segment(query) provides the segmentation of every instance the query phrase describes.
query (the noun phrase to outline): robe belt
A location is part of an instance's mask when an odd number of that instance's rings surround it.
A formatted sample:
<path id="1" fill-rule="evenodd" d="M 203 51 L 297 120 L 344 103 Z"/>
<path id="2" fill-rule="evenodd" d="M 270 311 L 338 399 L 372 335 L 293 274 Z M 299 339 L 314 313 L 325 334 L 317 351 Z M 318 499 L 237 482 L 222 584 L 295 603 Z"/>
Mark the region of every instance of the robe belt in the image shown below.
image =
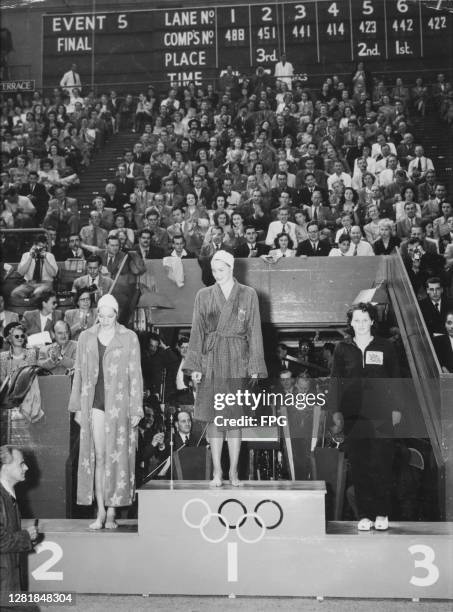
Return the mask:
<path id="1" fill-rule="evenodd" d="M 227 334 L 221 333 L 217 331 L 207 333 L 206 348 L 207 351 L 212 351 L 215 345 L 217 338 L 234 338 L 246 341 L 246 336 L 239 334 Z"/>

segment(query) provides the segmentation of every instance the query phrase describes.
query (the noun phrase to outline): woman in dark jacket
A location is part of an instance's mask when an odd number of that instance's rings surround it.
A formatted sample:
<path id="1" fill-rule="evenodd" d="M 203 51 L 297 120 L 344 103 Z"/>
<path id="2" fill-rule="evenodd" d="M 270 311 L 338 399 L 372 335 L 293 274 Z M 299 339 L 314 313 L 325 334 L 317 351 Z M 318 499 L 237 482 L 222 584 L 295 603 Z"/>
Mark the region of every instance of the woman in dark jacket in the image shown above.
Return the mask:
<path id="1" fill-rule="evenodd" d="M 400 402 L 398 390 L 400 375 L 400 364 L 392 343 L 388 340 L 375 336 L 373 328 L 376 320 L 376 309 L 369 304 L 359 303 L 348 312 L 348 322 L 351 327 L 352 340 L 338 342 L 333 357 L 331 392 L 328 397 L 333 413 L 334 428 L 337 432 L 344 430 L 346 437 L 346 445 L 359 515 L 358 529 L 368 531 L 374 525 L 370 517 L 375 517 L 374 526 L 377 530 L 387 530 L 390 507 L 394 448 L 393 429 L 401 421 Z"/>

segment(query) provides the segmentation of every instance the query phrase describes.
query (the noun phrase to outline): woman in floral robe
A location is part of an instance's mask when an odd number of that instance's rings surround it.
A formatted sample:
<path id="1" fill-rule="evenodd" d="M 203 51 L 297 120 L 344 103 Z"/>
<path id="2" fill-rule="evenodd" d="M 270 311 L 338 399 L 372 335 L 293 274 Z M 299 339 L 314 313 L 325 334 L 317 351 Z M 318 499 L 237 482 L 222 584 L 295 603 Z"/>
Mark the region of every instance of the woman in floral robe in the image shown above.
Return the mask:
<path id="1" fill-rule="evenodd" d="M 99 323 L 81 333 L 78 342 L 73 386 L 68 410 L 76 413 L 75 419 L 81 426 L 77 492 L 77 504 L 90 505 L 93 501 L 93 483 L 95 489 L 98 512 L 97 520 L 89 526 L 93 529 L 116 528 L 115 508 L 132 504 L 135 492 L 135 458 L 138 421 L 143 417 L 142 400 L 143 396 L 139 341 L 134 332 L 117 323 L 118 305 L 112 295 L 105 295 L 98 302 Z M 103 375 L 104 384 L 101 390 L 97 384 L 99 375 Z M 99 359 L 100 351 L 105 354 Z M 99 402 L 99 393 L 103 401 Z"/>

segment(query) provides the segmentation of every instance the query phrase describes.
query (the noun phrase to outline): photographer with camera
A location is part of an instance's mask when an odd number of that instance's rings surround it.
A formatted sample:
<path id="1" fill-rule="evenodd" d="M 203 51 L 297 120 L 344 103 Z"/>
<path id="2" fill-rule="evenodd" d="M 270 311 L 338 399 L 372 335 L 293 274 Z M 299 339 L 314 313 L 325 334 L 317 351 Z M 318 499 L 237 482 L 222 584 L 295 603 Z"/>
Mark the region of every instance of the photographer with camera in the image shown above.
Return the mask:
<path id="1" fill-rule="evenodd" d="M 13 290 L 11 294 L 11 305 L 18 306 L 22 306 L 24 298 L 37 297 L 45 291 L 51 289 L 54 281 L 58 273 L 58 267 L 54 255 L 47 251 L 47 237 L 43 234 L 39 234 L 34 240 L 33 245 L 29 251 L 23 254 L 17 269 L 18 273 L 24 277 L 25 282 Z"/>
<path id="2" fill-rule="evenodd" d="M 426 252 L 423 246 L 422 239 L 417 237 L 409 239 L 407 243 L 407 254 L 404 258 L 404 262 L 414 291 L 419 299 L 426 297 L 426 282 L 429 277 L 439 277 L 443 278 L 444 272 L 445 261 L 441 254 Z"/>

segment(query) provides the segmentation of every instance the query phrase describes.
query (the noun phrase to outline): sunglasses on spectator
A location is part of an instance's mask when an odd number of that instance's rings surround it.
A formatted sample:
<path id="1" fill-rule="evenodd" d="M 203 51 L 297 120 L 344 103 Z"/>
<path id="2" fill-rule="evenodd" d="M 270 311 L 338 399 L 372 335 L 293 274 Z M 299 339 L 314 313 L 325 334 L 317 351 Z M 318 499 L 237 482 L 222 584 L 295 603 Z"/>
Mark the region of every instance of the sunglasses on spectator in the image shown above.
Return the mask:
<path id="1" fill-rule="evenodd" d="M 25 335 L 23 334 L 13 334 L 13 337 L 17 339 L 24 339 L 25 337 Z"/>

